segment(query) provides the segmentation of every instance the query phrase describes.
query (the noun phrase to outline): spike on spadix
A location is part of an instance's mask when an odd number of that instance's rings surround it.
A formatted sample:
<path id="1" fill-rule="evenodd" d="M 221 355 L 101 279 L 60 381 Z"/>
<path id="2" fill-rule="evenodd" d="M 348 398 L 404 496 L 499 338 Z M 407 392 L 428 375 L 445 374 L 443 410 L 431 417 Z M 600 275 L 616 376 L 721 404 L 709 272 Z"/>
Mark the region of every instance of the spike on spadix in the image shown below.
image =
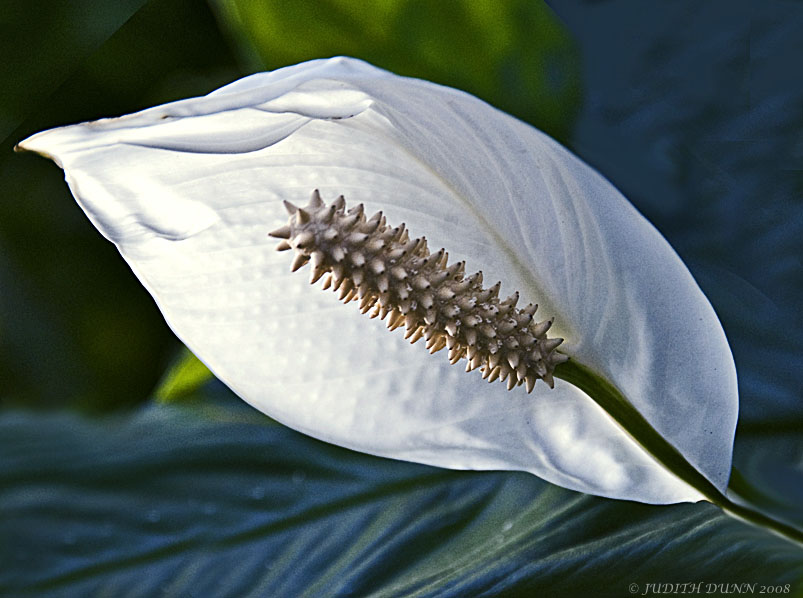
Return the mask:
<path id="1" fill-rule="evenodd" d="M 311 211 L 319 209 L 325 205 L 321 197 L 318 189 L 316 189 L 312 192 L 310 201 L 308 207 Z"/>
<path id="2" fill-rule="evenodd" d="M 291 234 L 291 229 L 289 225 L 285 225 L 269 233 L 269 236 L 282 239 L 289 239 Z"/>
<path id="3" fill-rule="evenodd" d="M 298 208 L 295 214 L 296 221 L 297 225 L 302 225 L 307 224 L 310 220 L 310 214 L 306 209 Z"/>

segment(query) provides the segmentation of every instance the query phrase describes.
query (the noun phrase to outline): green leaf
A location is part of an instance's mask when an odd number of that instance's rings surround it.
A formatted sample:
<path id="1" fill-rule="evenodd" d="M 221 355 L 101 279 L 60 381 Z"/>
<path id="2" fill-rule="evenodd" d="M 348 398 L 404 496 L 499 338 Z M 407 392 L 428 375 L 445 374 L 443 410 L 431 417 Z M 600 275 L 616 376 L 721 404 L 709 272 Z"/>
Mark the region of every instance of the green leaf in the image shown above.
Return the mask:
<path id="1" fill-rule="evenodd" d="M 701 582 L 705 584 L 757 583 L 788 587 L 787 596 L 803 589 L 803 551 L 792 543 L 726 516 L 707 502 L 661 507 L 592 497 L 555 487 L 528 474 L 513 472 L 454 472 L 363 455 L 317 441 L 278 425 L 243 405 L 219 385 L 213 385 L 204 408 L 154 405 L 126 416 L 91 419 L 72 414 L 5 412 L 0 418 L 0 512 L 0 560 L 0 596 L 213 596 L 218 597 L 419 596 L 625 596 L 631 584 Z M 708 595 L 723 595 L 714 587 Z"/>
<path id="2" fill-rule="evenodd" d="M 181 351 L 167 371 L 155 390 L 155 397 L 157 401 L 167 403 L 188 398 L 192 393 L 196 391 L 205 383 L 211 379 L 213 375 L 205 365 L 186 347 L 182 347 Z"/>

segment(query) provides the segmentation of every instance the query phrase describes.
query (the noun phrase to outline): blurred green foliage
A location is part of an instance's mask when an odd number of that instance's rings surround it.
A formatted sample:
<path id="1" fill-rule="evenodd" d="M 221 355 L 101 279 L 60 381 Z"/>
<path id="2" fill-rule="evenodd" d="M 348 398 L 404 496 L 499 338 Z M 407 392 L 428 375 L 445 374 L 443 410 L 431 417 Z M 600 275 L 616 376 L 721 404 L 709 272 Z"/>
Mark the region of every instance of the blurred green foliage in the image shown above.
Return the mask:
<path id="1" fill-rule="evenodd" d="M 404 0 L 379 0 L 369 3 L 350 0 L 211 0 L 242 56 L 270 70 L 309 59 L 343 54 L 360 58 L 398 74 L 425 79 L 467 91 L 536 126 L 565 143 L 580 104 L 579 55 L 573 41 L 546 4 L 530 0 L 468 0 L 458 1 Z"/>
<path id="2" fill-rule="evenodd" d="M 188 348 L 183 347 L 158 384 L 153 394 L 154 399 L 161 403 L 168 403 L 191 399 L 194 393 L 214 376 L 209 370 Z"/>

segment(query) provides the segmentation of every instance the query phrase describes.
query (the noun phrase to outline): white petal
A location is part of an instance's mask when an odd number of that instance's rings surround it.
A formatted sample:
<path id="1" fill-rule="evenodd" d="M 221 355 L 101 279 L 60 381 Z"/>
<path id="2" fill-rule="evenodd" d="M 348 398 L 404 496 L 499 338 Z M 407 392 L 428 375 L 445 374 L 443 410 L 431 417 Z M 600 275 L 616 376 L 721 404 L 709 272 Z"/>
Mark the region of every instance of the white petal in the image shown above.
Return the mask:
<path id="1" fill-rule="evenodd" d="M 393 226 L 405 222 L 414 236 L 426 236 L 432 249 L 445 247 L 454 261 L 466 259 L 468 273 L 482 269 L 489 284 L 501 279 L 503 295 L 519 289 L 523 301 L 540 303 L 539 315 L 555 317 L 554 333 L 566 338 L 565 352 L 608 377 L 665 438 L 721 490 L 727 483 L 737 411 L 736 377 L 730 351 L 717 317 L 679 258 L 653 227 L 604 179 L 544 134 L 459 91 L 393 75 L 356 60 L 340 58 L 307 63 L 242 79 L 209 95 L 153 108 L 133 115 L 47 131 L 25 141 L 22 147 L 49 155 L 65 168 L 68 182 L 82 207 L 103 234 L 113 241 L 156 300 L 174 331 L 217 375 L 247 401 L 285 424 L 325 440 L 366 452 L 453 468 L 526 470 L 562 486 L 599 495 L 658 503 L 700 499 L 699 494 L 658 465 L 592 399 L 559 379 L 553 392 L 539 384 L 533 394 L 482 381 L 478 371 L 467 374 L 449 364 L 444 353 L 431 357 L 422 345 L 410 346 L 403 337 L 307 283 L 308 273 L 290 274 L 287 253 L 276 253 L 267 233 L 287 221 L 282 199 L 304 204 L 315 187 L 329 202 L 342 192 L 352 206 L 363 201 L 369 214 L 382 209 Z"/>

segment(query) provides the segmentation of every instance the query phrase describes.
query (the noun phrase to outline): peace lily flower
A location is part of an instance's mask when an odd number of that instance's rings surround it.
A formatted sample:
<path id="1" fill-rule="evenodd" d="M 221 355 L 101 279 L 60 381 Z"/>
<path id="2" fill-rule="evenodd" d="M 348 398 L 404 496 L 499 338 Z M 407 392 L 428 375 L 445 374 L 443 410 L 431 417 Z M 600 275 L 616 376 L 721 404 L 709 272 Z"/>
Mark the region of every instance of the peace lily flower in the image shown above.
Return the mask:
<path id="1" fill-rule="evenodd" d="M 48 130 L 19 144 L 58 162 L 76 199 L 98 230 L 114 244 L 156 301 L 172 329 L 216 375 L 246 401 L 284 424 L 326 441 L 368 453 L 451 468 L 524 470 L 563 487 L 597 495 L 655 503 L 722 499 L 728 480 L 738 404 L 735 368 L 726 338 L 714 311 L 673 249 L 610 183 L 546 135 L 463 92 L 419 80 L 400 77 L 354 59 L 334 57 L 243 78 L 208 95 L 159 106 L 130 115 Z M 396 263 L 385 252 L 425 236 L 429 249 L 418 248 L 421 260 L 443 248 L 429 274 L 464 261 L 454 285 L 481 270 L 486 281 L 448 317 L 426 317 L 428 299 L 414 296 L 418 319 L 395 332 L 360 311 L 382 310 L 382 275 Z M 467 351 L 460 356 L 473 358 L 468 328 L 487 324 L 488 339 L 500 335 L 500 322 L 478 308 L 488 288 L 499 297 L 496 307 L 517 292 L 523 319 L 521 335 L 552 319 L 546 338 L 566 339 L 542 345 L 530 367 L 555 387 L 517 374 L 518 358 L 504 358 L 502 374 L 517 384 L 487 383 L 495 364 L 488 343 L 470 373 L 451 365 L 445 351 L 434 355 L 405 339 L 439 319 L 446 331 L 428 333 Z M 313 255 L 324 234 L 346 236 L 382 212 L 352 244 L 348 272 L 338 269 L 337 241 L 329 244 L 329 262 Z M 344 298 L 360 300 L 345 305 L 298 269 L 310 259 L 313 278 L 332 273 L 326 284 L 347 287 Z M 319 223 L 338 217 L 338 229 L 319 228 L 301 238 L 311 213 Z M 404 311 L 391 305 L 384 308 L 392 326 L 406 323 Z M 375 286 L 359 291 L 370 266 Z M 353 260 L 354 247 L 375 248 Z M 386 260 L 376 266 L 366 265 L 365 256 Z M 347 210 L 362 203 L 365 213 Z M 477 322 L 465 323 L 471 309 Z"/>

